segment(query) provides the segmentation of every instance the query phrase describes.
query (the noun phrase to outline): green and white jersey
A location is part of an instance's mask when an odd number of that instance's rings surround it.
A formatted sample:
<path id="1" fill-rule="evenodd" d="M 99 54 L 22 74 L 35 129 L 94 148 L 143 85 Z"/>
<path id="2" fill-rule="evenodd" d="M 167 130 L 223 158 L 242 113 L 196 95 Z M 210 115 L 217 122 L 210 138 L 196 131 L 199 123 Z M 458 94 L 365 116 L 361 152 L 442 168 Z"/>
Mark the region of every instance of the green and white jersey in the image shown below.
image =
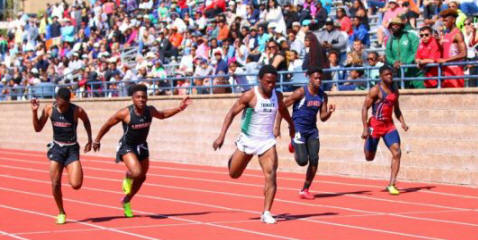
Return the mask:
<path id="1" fill-rule="evenodd" d="M 274 138 L 273 129 L 278 108 L 278 101 L 275 89 L 269 99 L 264 99 L 260 93 L 259 93 L 257 85 L 254 89 L 257 101 L 254 108 L 249 107 L 244 110 L 242 118 L 242 124 L 241 129 L 244 134 L 250 137 L 255 137 L 263 139 Z"/>

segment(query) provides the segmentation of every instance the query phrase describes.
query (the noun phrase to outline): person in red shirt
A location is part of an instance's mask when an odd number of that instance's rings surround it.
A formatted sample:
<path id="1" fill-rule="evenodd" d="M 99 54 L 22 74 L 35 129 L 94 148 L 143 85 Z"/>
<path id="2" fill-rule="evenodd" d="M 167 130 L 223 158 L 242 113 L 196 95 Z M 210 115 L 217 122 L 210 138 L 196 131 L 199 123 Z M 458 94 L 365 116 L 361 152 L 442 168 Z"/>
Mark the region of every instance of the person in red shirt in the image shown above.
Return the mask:
<path id="1" fill-rule="evenodd" d="M 342 8 L 338 8 L 336 11 L 336 15 L 338 20 L 340 24 L 340 29 L 345 32 L 349 35 L 352 35 L 353 33 L 353 28 L 351 19 L 347 16 L 345 10 Z"/>
<path id="2" fill-rule="evenodd" d="M 428 26 L 425 26 L 420 29 L 419 37 L 420 35 L 420 42 L 417 50 L 416 57 L 416 62 L 419 68 L 423 69 L 425 73 L 425 77 L 434 77 L 438 76 L 438 71 L 437 67 L 424 68 L 427 63 L 434 63 L 438 61 L 441 57 L 441 50 L 437 40 L 433 37 L 432 32 L 432 28 Z M 425 87 L 429 88 L 433 88 L 437 87 L 437 79 L 429 79 L 424 81 Z"/>
<path id="3" fill-rule="evenodd" d="M 175 48 L 179 48 L 181 45 L 183 38 L 182 34 L 178 33 L 178 30 L 176 26 L 172 26 L 171 29 L 171 34 L 169 38 L 169 40 L 171 43 Z"/>
<path id="4" fill-rule="evenodd" d="M 443 18 L 443 21 L 447 31 L 444 34 L 441 40 L 442 50 L 442 57 L 436 62 L 443 63 L 461 61 L 465 60 L 467 52 L 466 45 L 464 41 L 464 37 L 462 33 L 456 26 L 456 19 L 458 16 L 458 12 L 453 9 L 446 9 L 441 12 L 439 16 Z M 444 66 L 443 69 L 444 76 L 464 76 L 464 65 L 450 65 L 448 66 Z M 459 79 L 446 79 L 442 81 L 442 87 L 447 88 L 457 88 L 464 87 L 464 79 L 463 78 Z"/>
<path id="5" fill-rule="evenodd" d="M 227 39 L 229 35 L 229 28 L 226 23 L 225 20 L 221 20 L 220 22 L 219 20 L 219 32 L 217 38 L 219 41 L 223 41 Z"/>

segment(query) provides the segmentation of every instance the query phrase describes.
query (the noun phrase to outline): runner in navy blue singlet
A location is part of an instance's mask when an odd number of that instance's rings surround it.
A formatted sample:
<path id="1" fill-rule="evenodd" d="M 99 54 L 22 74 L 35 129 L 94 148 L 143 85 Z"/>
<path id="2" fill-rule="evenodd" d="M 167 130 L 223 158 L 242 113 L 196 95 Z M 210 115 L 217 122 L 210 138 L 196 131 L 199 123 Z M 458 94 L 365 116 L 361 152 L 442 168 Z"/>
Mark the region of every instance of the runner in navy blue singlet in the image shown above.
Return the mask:
<path id="1" fill-rule="evenodd" d="M 296 90 L 288 97 L 284 101 L 287 107 L 293 104 L 293 112 L 292 117 L 296 132 L 292 144 L 295 151 L 295 160 L 300 166 L 304 166 L 308 165 L 305 182 L 302 189 L 298 195 L 303 199 L 314 199 L 314 195 L 309 192 L 310 186 L 315 176 L 317 170 L 319 157 L 318 155 L 320 147 L 319 134 L 317 127 L 317 115 L 320 111 L 320 117 L 321 121 L 325 121 L 329 119 L 331 115 L 335 110 L 335 105 L 331 104 L 328 108 L 327 103 L 328 101 L 327 94 L 320 88 L 322 71 L 319 67 L 310 67 L 306 74 L 309 78 L 309 84 Z M 276 121 L 275 133 L 276 137 L 280 135 L 280 126 L 281 116 L 278 114 Z"/>
<path id="2" fill-rule="evenodd" d="M 163 111 L 159 111 L 153 106 L 147 105 L 148 96 L 147 95 L 147 86 L 140 84 L 130 87 L 130 93 L 132 97 L 133 104 L 120 110 L 111 117 L 101 128 L 93 144 L 93 148 L 96 152 L 100 150 L 100 142 L 103 136 L 115 125 L 122 121 L 124 133 L 119 142 L 118 150 L 116 156 L 116 162 L 123 162 L 128 170 L 122 184 L 123 191 L 126 195 L 121 199 L 125 217 L 133 217 L 130 202 L 134 195 L 138 192 L 146 178 L 146 176 L 149 166 L 149 152 L 147 142 L 146 142 L 150 127 L 153 118 L 163 119 L 171 117 L 185 109 L 190 103 L 189 97 L 185 97 L 181 102 L 179 107 L 168 109 Z"/>
<path id="3" fill-rule="evenodd" d="M 47 145 L 48 149 L 47 156 L 50 161 L 50 166 L 49 171 L 52 184 L 52 192 L 59 211 L 56 222 L 63 225 L 66 221 L 66 214 L 63 205 L 61 187 L 61 178 L 64 167 L 67 170 L 70 184 L 73 189 L 80 189 L 82 184 L 83 176 L 81 164 L 79 160 L 79 151 L 80 147 L 77 141 L 77 133 L 76 131 L 78 119 L 82 120 L 88 136 L 88 141 L 84 149 L 85 154 L 91 150 L 92 139 L 90 122 L 86 113 L 81 107 L 70 103 L 70 99 L 71 93 L 69 89 L 65 88 L 61 88 L 57 91 L 55 102 L 46 106 L 43 110 L 40 118 L 38 118 L 39 100 L 35 99 L 31 100 L 33 115 L 33 125 L 36 132 L 40 132 L 43 128 L 50 117 L 52 125 L 53 133 L 53 141 Z"/>

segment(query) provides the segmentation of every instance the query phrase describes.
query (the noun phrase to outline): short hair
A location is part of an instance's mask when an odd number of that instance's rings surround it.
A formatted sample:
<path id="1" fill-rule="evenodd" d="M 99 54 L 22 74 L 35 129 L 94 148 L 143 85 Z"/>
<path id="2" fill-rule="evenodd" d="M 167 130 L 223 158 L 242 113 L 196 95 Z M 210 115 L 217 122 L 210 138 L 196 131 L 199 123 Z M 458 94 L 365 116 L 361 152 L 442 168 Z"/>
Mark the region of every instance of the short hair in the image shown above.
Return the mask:
<path id="1" fill-rule="evenodd" d="M 56 98 L 59 98 L 64 100 L 68 102 L 70 101 L 71 93 L 71 92 L 68 88 L 64 87 L 60 87 L 62 88 L 59 88 L 56 94 Z"/>
<path id="2" fill-rule="evenodd" d="M 310 67 L 309 67 L 306 73 L 307 76 L 309 76 L 316 72 L 323 73 L 323 72 L 322 68 L 321 68 L 317 66 L 312 66 Z"/>
<path id="3" fill-rule="evenodd" d="M 392 72 L 392 74 L 394 70 L 393 67 L 387 64 L 384 65 L 379 68 L 379 72 L 381 75 L 384 71 L 388 70 Z"/>
<path id="4" fill-rule="evenodd" d="M 263 78 L 265 74 L 272 74 L 276 76 L 278 76 L 278 73 L 275 67 L 271 65 L 265 65 L 263 66 L 262 66 L 259 72 L 259 79 L 261 79 Z"/>
<path id="5" fill-rule="evenodd" d="M 433 33 L 433 31 L 431 27 L 429 26 L 424 26 L 419 29 L 420 32 L 423 31 L 427 30 L 431 33 Z"/>
<path id="6" fill-rule="evenodd" d="M 375 58 L 378 58 L 379 56 L 378 52 L 374 51 L 371 51 L 367 53 L 370 54 L 371 54 L 375 56 Z"/>
<path id="7" fill-rule="evenodd" d="M 135 92 L 139 91 L 143 91 L 143 92 L 147 93 L 147 87 L 143 84 L 136 84 L 132 86 L 129 89 L 129 96 L 132 96 Z"/>

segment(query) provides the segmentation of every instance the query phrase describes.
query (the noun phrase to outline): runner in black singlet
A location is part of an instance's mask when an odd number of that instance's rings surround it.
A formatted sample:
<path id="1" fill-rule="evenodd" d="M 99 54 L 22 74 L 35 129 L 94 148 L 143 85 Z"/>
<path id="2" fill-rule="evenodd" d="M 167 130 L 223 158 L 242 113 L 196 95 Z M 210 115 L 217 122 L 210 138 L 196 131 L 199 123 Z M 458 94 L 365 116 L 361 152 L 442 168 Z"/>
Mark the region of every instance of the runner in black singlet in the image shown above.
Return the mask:
<path id="1" fill-rule="evenodd" d="M 146 178 L 146 174 L 149 167 L 149 155 L 148 146 L 146 141 L 151 123 L 153 117 L 160 119 L 168 118 L 184 110 L 190 103 L 189 97 L 184 98 L 181 102 L 179 107 L 165 110 L 160 112 L 153 106 L 146 105 L 148 99 L 146 86 L 141 84 L 131 86 L 130 91 L 132 98 L 133 104 L 120 110 L 111 117 L 101 128 L 93 144 L 93 149 L 98 152 L 100 148 L 100 142 L 102 138 L 109 130 L 112 127 L 120 122 L 124 123 L 123 124 L 124 133 L 119 142 L 119 146 L 116 156 L 116 162 L 123 161 L 128 170 L 122 184 L 123 191 L 125 195 L 122 201 L 125 217 L 133 217 L 130 202 L 133 197 L 139 190 Z"/>
<path id="2" fill-rule="evenodd" d="M 86 112 L 80 107 L 71 103 L 70 102 L 71 91 L 66 88 L 60 88 L 57 93 L 55 102 L 46 106 L 43 110 L 41 115 L 38 119 L 39 100 L 35 99 L 31 100 L 31 104 L 33 113 L 33 125 L 36 132 L 41 132 L 49 117 L 52 123 L 53 133 L 53 141 L 48 144 L 48 151 L 47 155 L 50 162 L 50 176 L 52 184 L 52 192 L 59 211 L 57 218 L 57 223 L 62 224 L 66 222 L 66 215 L 63 206 L 61 187 L 61 178 L 64 167 L 67 170 L 70 184 L 73 189 L 80 189 L 82 184 L 83 176 L 81 164 L 79 160 L 79 145 L 77 141 L 77 135 L 76 131 L 78 118 L 82 120 L 88 136 L 88 142 L 85 146 L 84 151 L 85 153 L 91 150 L 92 137 L 91 136 L 91 126 Z"/>

